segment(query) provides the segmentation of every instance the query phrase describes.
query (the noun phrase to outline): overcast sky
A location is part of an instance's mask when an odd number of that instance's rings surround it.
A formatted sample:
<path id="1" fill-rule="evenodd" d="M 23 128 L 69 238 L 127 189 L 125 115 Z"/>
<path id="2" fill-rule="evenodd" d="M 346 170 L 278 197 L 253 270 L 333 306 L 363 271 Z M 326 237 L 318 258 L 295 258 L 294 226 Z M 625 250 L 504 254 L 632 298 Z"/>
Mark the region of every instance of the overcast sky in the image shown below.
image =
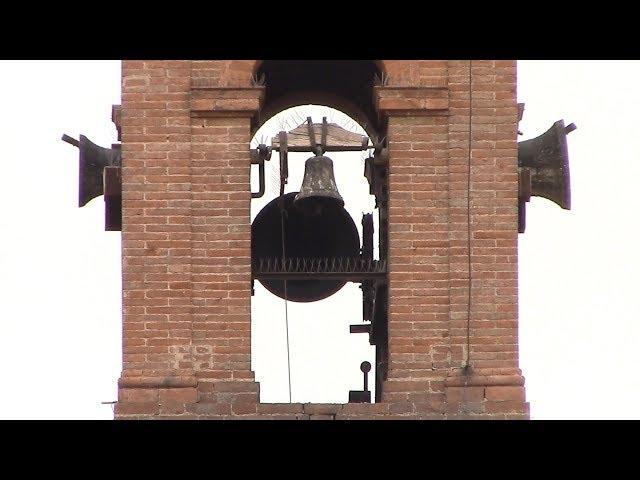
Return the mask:
<path id="1" fill-rule="evenodd" d="M 59 140 L 62 134 L 85 135 L 103 147 L 116 142 L 116 130 L 110 119 L 111 105 L 120 103 L 120 61 L 0 61 L 3 149 L 0 228 L 0 286 L 2 305 L 0 316 L 0 360 L 5 388 L 0 398 L 0 418 L 113 418 L 111 407 L 100 403 L 117 399 L 117 380 L 121 371 L 121 284 L 120 233 L 104 231 L 104 203 L 101 196 L 82 208 L 77 207 L 77 149 Z M 568 138 L 571 171 L 572 211 L 565 211 L 545 199 L 533 198 L 527 207 L 527 232 L 519 236 L 520 361 L 533 419 L 570 419 L 639 418 L 640 380 L 635 364 L 640 335 L 640 309 L 636 303 L 640 257 L 636 247 L 638 228 L 636 180 L 640 174 L 640 137 L 635 119 L 640 97 L 637 87 L 640 76 L 640 62 L 603 62 L 519 61 L 518 66 L 518 101 L 526 104 L 519 141 L 538 136 L 560 118 L 579 127 Z M 345 402 L 349 389 L 361 388 L 360 361 L 374 359 L 365 335 L 348 334 L 348 324 L 360 322 L 359 288 L 350 283 L 341 292 L 309 309 L 289 302 L 293 401 Z M 288 401 L 283 301 L 273 298 L 256 283 L 252 320 L 253 365 L 265 402 Z M 358 228 L 362 212 L 372 212 L 372 197 L 366 196 L 366 182 L 361 178 L 362 158 L 356 154 L 333 154 L 338 186 Z M 302 108 L 296 113 L 319 122 L 324 114 L 345 125 L 349 120 L 326 109 Z M 301 168 L 292 168 L 288 191 L 294 191 L 302 178 Z M 251 206 L 253 216 L 268 199 L 273 183 L 268 170 L 266 199 Z M 277 118 L 257 134 L 267 137 L 281 128 Z M 354 171 L 360 182 L 345 181 Z M 291 163 L 303 164 L 305 155 Z"/>

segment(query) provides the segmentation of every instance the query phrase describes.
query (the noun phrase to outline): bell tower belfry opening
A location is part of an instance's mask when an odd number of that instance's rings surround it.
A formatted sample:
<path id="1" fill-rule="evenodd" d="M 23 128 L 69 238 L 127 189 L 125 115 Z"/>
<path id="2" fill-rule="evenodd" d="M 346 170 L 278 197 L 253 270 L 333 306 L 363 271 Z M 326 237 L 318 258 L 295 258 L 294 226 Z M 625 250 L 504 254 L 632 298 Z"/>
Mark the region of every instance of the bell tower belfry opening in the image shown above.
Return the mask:
<path id="1" fill-rule="evenodd" d="M 375 149 L 364 129 L 343 113 L 325 106 L 305 105 L 285 110 L 265 123 L 256 134 L 251 144 L 258 150 L 269 148 L 258 143 L 270 137 L 271 157 L 254 171 L 253 185 L 252 214 L 252 367 L 260 384 L 262 402 L 300 401 L 304 402 L 347 403 L 350 391 L 364 391 L 361 364 L 365 361 L 377 367 L 381 340 L 371 333 L 372 319 L 369 313 L 374 302 L 370 290 L 378 283 L 386 283 L 386 262 L 379 257 L 377 236 L 379 219 L 375 214 L 376 198 L 364 173 L 365 165 Z M 375 400 L 376 368 L 372 368 L 370 388 L 364 389 Z M 386 321 L 386 315 L 378 315 L 378 324 Z M 322 121 L 314 123 L 309 114 Z"/>
<path id="2" fill-rule="evenodd" d="M 374 236 L 377 252 L 380 231 L 373 232 L 373 210 L 359 218 L 347 212 L 352 200 L 346 206 L 336 184 L 333 157 L 351 152 L 351 158 L 339 163 L 360 163 L 360 168 L 352 169 L 349 176 L 342 179 L 342 188 L 359 181 L 369 182 L 368 194 L 372 194 L 372 208 L 380 206 L 375 222 L 378 227 L 382 218 L 382 244 L 386 246 L 386 227 L 387 203 L 383 159 L 384 138 L 380 133 L 383 126 L 376 112 L 373 97 L 373 86 L 384 78 L 381 62 L 367 61 L 287 61 L 261 61 L 256 71 L 256 80 L 266 86 L 264 102 L 257 124 L 262 125 L 279 111 L 299 105 L 320 104 L 338 109 L 359 127 L 360 134 L 355 134 L 324 118 L 322 122 L 305 121 L 304 108 L 300 108 L 298 118 L 290 132 L 280 130 L 264 148 L 277 155 L 281 187 L 274 200 L 259 212 L 252 225 L 252 264 L 253 278 L 272 293 L 292 304 L 284 312 L 287 329 L 289 311 L 304 308 L 309 313 L 319 311 L 317 302 L 334 295 L 348 282 L 357 284 L 360 290 L 358 321 L 363 320 L 365 324 L 344 325 L 343 335 L 335 335 L 333 339 L 348 336 L 350 332 L 365 332 L 376 353 L 370 360 L 375 364 L 372 383 L 378 393 L 386 366 L 386 310 L 381 293 L 378 297 L 378 314 L 374 323 L 372 313 L 376 292 L 386 286 L 386 257 L 373 257 Z M 306 152 L 304 179 L 293 181 L 293 187 L 284 192 L 289 179 L 289 159 Z M 329 326 L 329 319 L 345 311 L 337 302 L 333 312 L 315 321 Z M 325 378 L 322 393 L 327 394 L 330 386 L 339 382 L 340 375 L 337 371 L 333 377 Z M 287 370 L 289 374 L 289 399 L 291 399 L 291 352 L 287 330 Z M 332 340 L 323 345 L 326 361 L 335 354 L 334 349 L 337 342 Z M 350 389 L 345 388 L 343 394 L 332 398 L 339 403 L 346 403 Z M 374 156 L 379 160 L 376 166 L 377 178 L 372 174 Z M 294 385 L 307 375 L 296 374 Z M 262 313 L 253 308 L 252 315 Z"/>
<path id="3" fill-rule="evenodd" d="M 258 81 L 264 81 L 266 89 L 263 107 L 260 114 L 258 124 L 262 123 L 281 111 L 294 106 L 312 104 L 332 107 L 346 114 L 362 126 L 369 136 L 374 137 L 380 136 L 381 128 L 381 120 L 376 112 L 373 91 L 376 78 L 381 79 L 386 75 L 382 62 L 366 60 L 353 61 L 339 60 L 328 61 L 292 60 L 266 60 L 258 63 L 255 74 Z"/>
<path id="4" fill-rule="evenodd" d="M 186 418 L 363 419 L 389 417 L 424 419 L 494 418 L 525 419 L 530 415 L 518 358 L 517 284 L 517 235 L 524 230 L 524 211 L 529 195 L 568 190 L 566 148 L 557 155 L 546 155 L 551 136 L 526 148 L 527 158 L 519 163 L 515 61 L 422 60 L 366 61 L 126 61 L 122 70 L 122 103 L 117 119 L 122 143 L 117 156 L 101 155 L 98 164 L 116 175 L 102 188 L 122 216 L 109 224 L 122 230 L 123 280 L 123 367 L 115 418 Z M 358 380 L 340 403 L 310 403 L 306 400 L 261 401 L 261 386 L 252 366 L 252 296 L 260 288 L 309 308 L 351 285 L 361 287 L 354 331 L 369 336 L 373 356 L 348 367 Z M 357 132 L 312 114 L 264 139 L 256 132 L 272 118 L 287 108 L 312 104 L 338 109 L 363 128 Z M 343 149 L 363 155 L 359 181 L 366 182 L 372 209 L 351 215 L 344 181 L 337 171 Z M 294 186 L 293 163 L 307 166 Z M 252 202 L 265 201 L 253 216 Z M 554 136 L 564 141 L 568 126 Z M 263 195 L 275 185 L 274 198 Z M 296 148 L 306 159 L 294 160 Z M 277 163 L 277 176 L 267 173 Z"/>

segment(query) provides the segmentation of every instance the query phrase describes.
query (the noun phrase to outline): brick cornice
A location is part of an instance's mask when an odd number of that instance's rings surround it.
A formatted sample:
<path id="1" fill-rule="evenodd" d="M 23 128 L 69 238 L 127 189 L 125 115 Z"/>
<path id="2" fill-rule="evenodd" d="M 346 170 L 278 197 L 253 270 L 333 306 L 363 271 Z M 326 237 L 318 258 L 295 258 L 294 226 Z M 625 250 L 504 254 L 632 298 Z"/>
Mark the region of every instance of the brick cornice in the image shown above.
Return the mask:
<path id="1" fill-rule="evenodd" d="M 409 115 L 413 116 L 428 115 L 444 115 L 448 114 L 449 106 L 449 92 L 447 87 L 439 86 L 376 86 L 374 89 L 374 100 L 376 109 L 379 115 L 389 116 L 394 115 Z"/>
<path id="2" fill-rule="evenodd" d="M 197 387 L 198 382 L 195 376 L 174 376 L 152 377 L 127 377 L 123 376 L 118 381 L 118 387 L 123 388 L 176 388 Z"/>
<path id="3" fill-rule="evenodd" d="M 226 87 L 204 85 L 193 85 L 191 88 L 190 109 L 192 117 L 253 117 L 261 108 L 265 93 L 265 86 L 247 87 Z"/>
<path id="4" fill-rule="evenodd" d="M 517 368 L 488 368 L 484 369 L 474 369 L 466 376 L 463 371 L 451 372 L 445 380 L 445 387 L 451 387 L 478 386 L 524 386 L 525 380 L 521 373 L 521 370 Z"/>

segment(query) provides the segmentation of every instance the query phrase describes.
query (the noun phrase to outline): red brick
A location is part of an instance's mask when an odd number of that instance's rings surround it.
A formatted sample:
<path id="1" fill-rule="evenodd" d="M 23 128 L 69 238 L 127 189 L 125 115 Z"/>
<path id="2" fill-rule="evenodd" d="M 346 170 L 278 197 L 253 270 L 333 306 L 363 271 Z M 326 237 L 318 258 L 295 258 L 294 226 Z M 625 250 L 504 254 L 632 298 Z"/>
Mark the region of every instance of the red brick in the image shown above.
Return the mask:
<path id="1" fill-rule="evenodd" d="M 445 388 L 445 393 L 447 402 L 482 402 L 485 398 L 485 388 L 481 386 L 469 386 L 467 387 L 449 387 Z"/>
<path id="2" fill-rule="evenodd" d="M 207 402 L 198 402 L 200 403 L 191 404 L 186 406 L 186 410 L 191 413 L 198 415 L 227 415 L 231 414 L 231 404 L 227 403 Z"/>
<path id="3" fill-rule="evenodd" d="M 116 415 L 130 415 L 135 414 L 154 415 L 159 413 L 159 406 L 157 402 L 119 402 L 116 404 L 115 411 Z"/>
<path id="4" fill-rule="evenodd" d="M 303 405 L 303 411 L 305 414 L 328 415 L 334 415 L 342 410 L 343 406 L 340 404 L 317 404 L 307 403 Z"/>
<path id="5" fill-rule="evenodd" d="M 161 403 L 169 402 L 180 403 L 195 403 L 198 399 L 198 394 L 196 388 L 173 388 L 169 389 L 159 389 L 159 398 Z"/>
<path id="6" fill-rule="evenodd" d="M 524 387 L 516 386 L 488 386 L 485 391 L 486 399 L 492 401 L 513 401 L 524 402 L 525 398 L 525 394 Z"/>
<path id="7" fill-rule="evenodd" d="M 157 389 L 129 388 L 120 388 L 119 390 L 118 401 L 128 403 L 133 403 L 152 402 L 157 403 L 159 396 Z"/>
<path id="8" fill-rule="evenodd" d="M 290 413 L 295 414 L 299 414 L 303 413 L 303 405 L 298 403 L 286 404 L 268 404 L 262 403 L 258 405 L 257 410 L 258 413 L 267 414 L 288 414 Z"/>
<path id="9" fill-rule="evenodd" d="M 528 413 L 528 406 L 524 402 L 518 401 L 486 401 L 485 404 L 485 411 L 488 413 L 501 413 L 505 414 L 514 413 Z"/>
<path id="10" fill-rule="evenodd" d="M 309 416 L 309 420 L 319 420 L 324 421 L 331 420 L 335 420 L 335 416 L 333 415 L 327 415 L 313 414 Z"/>
<path id="11" fill-rule="evenodd" d="M 231 405 L 233 414 L 242 415 L 253 414 L 257 413 L 257 403 L 249 401 L 238 401 Z"/>
<path id="12" fill-rule="evenodd" d="M 185 413 L 186 411 L 185 403 L 183 402 L 166 401 L 159 404 L 159 413 L 164 414 L 179 415 Z"/>
<path id="13" fill-rule="evenodd" d="M 356 415 L 367 414 L 382 414 L 387 413 L 389 408 L 388 404 L 384 403 L 350 403 L 343 406 L 341 413 L 347 415 L 352 414 Z"/>
<path id="14" fill-rule="evenodd" d="M 406 414 L 413 413 L 415 408 L 413 404 L 408 402 L 401 403 L 391 403 L 389 406 L 389 414 Z"/>

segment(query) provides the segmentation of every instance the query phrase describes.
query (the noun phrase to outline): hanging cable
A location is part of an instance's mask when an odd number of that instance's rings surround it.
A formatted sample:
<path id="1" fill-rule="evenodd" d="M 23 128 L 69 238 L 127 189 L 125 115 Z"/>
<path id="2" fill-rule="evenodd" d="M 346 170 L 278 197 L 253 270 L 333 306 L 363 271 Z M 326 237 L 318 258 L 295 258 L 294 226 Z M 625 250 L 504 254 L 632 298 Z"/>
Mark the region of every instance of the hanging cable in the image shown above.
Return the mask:
<path id="1" fill-rule="evenodd" d="M 288 385 L 289 399 L 289 403 L 292 403 L 291 373 L 290 360 L 289 331 L 288 317 L 287 282 L 285 278 L 284 283 L 284 294 L 285 316 L 286 336 L 287 358 Z M 285 214 L 284 203 L 284 197 L 281 195 L 281 225 L 282 247 L 282 254 L 283 268 L 286 260 L 285 245 L 285 239 L 284 218 Z"/>
<path id="2" fill-rule="evenodd" d="M 467 194 L 467 231 L 468 269 L 468 292 L 467 315 L 467 348 L 466 361 L 464 367 L 467 371 L 470 367 L 470 329 L 472 289 L 472 272 L 471 249 L 471 204 L 470 200 L 471 184 L 471 159 L 472 137 L 472 60 L 469 60 L 469 128 L 468 151 Z"/>

